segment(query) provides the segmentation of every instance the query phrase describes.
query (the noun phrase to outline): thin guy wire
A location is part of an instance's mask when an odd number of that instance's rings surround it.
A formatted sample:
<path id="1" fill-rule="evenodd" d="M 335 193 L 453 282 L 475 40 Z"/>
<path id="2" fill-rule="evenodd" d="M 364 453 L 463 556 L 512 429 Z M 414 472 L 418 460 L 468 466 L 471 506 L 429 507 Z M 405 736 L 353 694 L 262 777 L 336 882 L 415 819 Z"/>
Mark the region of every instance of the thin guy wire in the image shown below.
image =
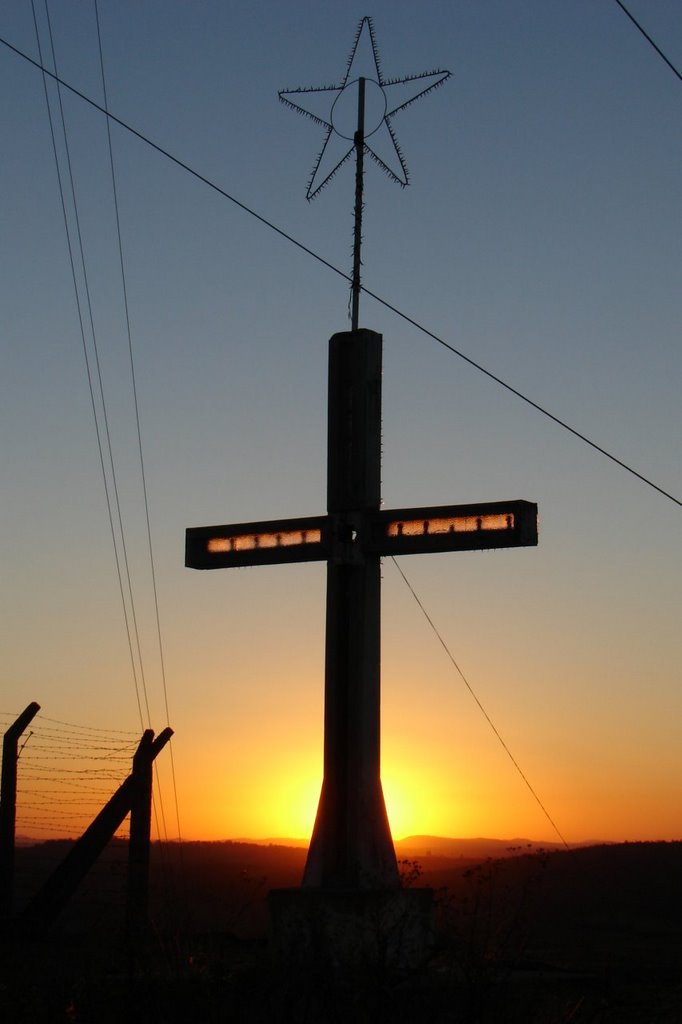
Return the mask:
<path id="1" fill-rule="evenodd" d="M 166 724 L 170 725 L 169 705 L 158 597 L 148 497 L 142 439 L 130 317 L 117 188 L 110 120 L 107 116 L 106 120 L 108 148 L 115 216 L 128 348 L 138 447 L 151 577 L 154 603 L 161 676 L 166 716 Z M 108 110 L 108 103 L 98 3 L 94 2 L 98 47 L 104 106 Z M 179 840 L 180 834 L 179 807 L 172 744 L 172 740 L 169 749 L 173 789 Z M 157 775 L 157 786 L 160 802 L 162 798 L 155 763 L 154 768 Z M 162 816 L 165 824 L 165 816 L 162 808 Z"/>
<path id="2" fill-rule="evenodd" d="M 65 149 L 69 171 L 71 167 L 61 95 L 59 78 L 44 69 L 43 80 L 46 103 L 66 235 L 84 356 L 99 455 L 119 585 L 123 607 L 125 624 L 133 671 L 133 675 L 137 704 L 141 722 L 143 717 L 132 646 L 132 640 L 124 591 L 120 560 L 114 523 L 111 499 L 95 399 L 90 362 L 87 347 L 80 295 L 78 286 L 62 178 L 57 150 L 52 114 L 47 87 L 46 73 L 56 81 L 62 120 Z M 90 316 L 96 362 L 100 385 L 100 398 L 102 402 L 107 435 L 108 425 L 97 350 L 91 307 Z M 42 64 L 42 52 L 34 0 L 31 1 L 38 50 Z M 79 240 L 80 238 L 79 221 L 72 174 L 71 176 L 72 197 Z M 89 292 L 86 268 L 81 241 L 81 257 L 84 282 L 89 305 Z M 52 56 L 56 69 L 56 63 L 48 9 L 46 0 L 45 6 L 52 47 Z M 112 483 L 116 492 L 115 475 Z M 109 440 L 109 450 L 111 459 L 111 446 Z"/>
<path id="3" fill-rule="evenodd" d="M 569 845 L 514 756 L 455 659 L 441 634 L 394 556 L 390 556 L 393 563 L 397 569 L 436 637 L 445 651 L 450 661 L 460 676 L 482 714 L 536 802 L 546 818 L 566 849 L 570 849 Z"/>
<path id="4" fill-rule="evenodd" d="M 633 16 L 621 0 L 614 0 L 617 4 L 662 59 L 674 73 L 681 82 L 682 80 L 682 75 L 653 40 L 643 27 Z"/>
<path id="5" fill-rule="evenodd" d="M 351 284 L 351 277 L 319 254 L 258 213 L 184 162 L 105 109 L 74 87 L 62 81 L 32 58 L 0 36 L 0 42 L 13 52 L 60 83 L 84 101 L 188 173 L 327 268 Z M 681 508 L 682 501 L 618 458 L 486 368 L 400 310 L 395 306 L 362 284 L 361 289 L 381 305 L 466 362 L 471 366 L 605 457 Z"/>

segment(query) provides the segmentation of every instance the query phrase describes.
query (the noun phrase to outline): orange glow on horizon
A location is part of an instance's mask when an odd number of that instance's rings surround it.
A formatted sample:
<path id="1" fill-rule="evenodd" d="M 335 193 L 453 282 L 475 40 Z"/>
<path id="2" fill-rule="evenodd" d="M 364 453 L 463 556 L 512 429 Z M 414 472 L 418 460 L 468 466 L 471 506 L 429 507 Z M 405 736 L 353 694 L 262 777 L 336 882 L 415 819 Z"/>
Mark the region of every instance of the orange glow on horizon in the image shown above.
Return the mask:
<path id="1" fill-rule="evenodd" d="M 519 836 L 538 841 L 557 841 L 550 825 L 530 802 L 515 775 L 500 770 L 478 772 L 475 779 L 451 765 L 452 774 L 442 770 L 434 772 L 427 763 L 418 770 L 390 762 L 382 774 L 382 788 L 393 841 L 415 836 L 515 838 Z M 214 778 L 209 786 L 192 785 L 190 798 L 181 800 L 184 839 L 200 841 L 245 840 L 292 840 L 308 842 L 312 833 L 321 789 L 321 773 L 315 770 L 320 765 L 316 756 L 291 766 L 262 761 L 246 785 L 243 775 Z M 601 841 L 622 841 L 628 839 L 679 839 L 679 835 L 656 824 L 643 827 L 638 813 L 625 800 L 614 805 L 615 823 L 607 832 L 603 824 L 586 814 L 582 804 L 569 802 L 565 795 L 560 804 L 559 824 L 569 843 L 586 840 Z M 668 804 L 663 796 L 660 801 L 662 814 Z"/>
<path id="2" fill-rule="evenodd" d="M 278 774 L 271 764 L 262 763 L 252 778 L 247 793 L 243 786 L 227 780 L 220 784 L 221 798 L 216 807 L 214 788 L 207 788 L 202 801 L 193 798 L 194 820 L 186 823 L 189 834 L 198 839 L 227 839 L 232 838 L 309 840 L 312 834 L 321 791 L 322 780 L 317 757 L 295 761 Z M 391 765 L 382 778 L 382 787 L 392 836 L 395 841 L 410 835 L 438 832 L 438 824 L 441 818 L 434 802 L 425 799 L 424 793 L 429 791 L 426 781 L 400 765 Z"/>

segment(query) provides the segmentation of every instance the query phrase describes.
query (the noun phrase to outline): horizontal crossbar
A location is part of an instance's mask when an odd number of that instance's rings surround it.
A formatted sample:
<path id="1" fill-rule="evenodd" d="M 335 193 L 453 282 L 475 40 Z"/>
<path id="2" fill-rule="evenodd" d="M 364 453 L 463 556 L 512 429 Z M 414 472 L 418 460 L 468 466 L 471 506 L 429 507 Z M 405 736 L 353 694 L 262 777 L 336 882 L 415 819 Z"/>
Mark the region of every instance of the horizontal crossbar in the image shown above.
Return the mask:
<path id="1" fill-rule="evenodd" d="M 372 515 L 369 525 L 369 536 L 364 546 L 365 552 L 383 555 L 413 554 L 457 550 L 469 550 L 536 545 L 538 540 L 537 525 L 537 504 L 523 500 L 436 507 L 382 510 Z"/>
<path id="2" fill-rule="evenodd" d="M 367 555 L 372 556 L 427 553 L 455 550 L 468 550 L 537 545 L 537 505 L 523 500 L 514 501 L 374 511 L 359 513 L 192 528 L 186 531 L 186 566 L 198 569 L 209 569 L 318 560 L 357 561 Z"/>
<path id="3" fill-rule="evenodd" d="M 185 566 L 197 569 L 208 569 L 317 560 L 325 560 L 328 556 L 328 543 L 326 535 L 329 517 L 321 516 L 286 520 L 266 521 L 218 526 L 190 528 L 186 530 Z"/>

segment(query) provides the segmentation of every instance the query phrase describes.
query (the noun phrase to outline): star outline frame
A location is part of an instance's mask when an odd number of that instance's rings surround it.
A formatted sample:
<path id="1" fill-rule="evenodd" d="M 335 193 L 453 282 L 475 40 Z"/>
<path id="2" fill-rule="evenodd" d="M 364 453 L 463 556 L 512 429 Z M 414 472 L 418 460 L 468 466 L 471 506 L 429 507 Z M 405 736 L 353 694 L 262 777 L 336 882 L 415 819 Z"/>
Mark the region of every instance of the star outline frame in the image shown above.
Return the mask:
<path id="1" fill-rule="evenodd" d="M 365 15 L 358 25 L 342 81 L 340 85 L 286 89 L 279 91 L 278 96 L 283 105 L 307 117 L 325 129 L 325 136 L 307 183 L 306 198 L 311 201 L 326 187 L 352 155 L 356 145 L 354 141 L 335 163 L 333 156 L 331 169 L 325 171 L 321 181 L 317 179 L 332 136 L 347 140 L 334 126 L 331 119 L 333 107 L 343 91 L 356 80 L 350 77 L 363 32 L 367 28 L 377 79 L 372 79 L 384 93 L 386 100 L 386 110 L 377 128 L 363 139 L 363 149 L 391 180 L 405 188 L 409 183 L 409 172 L 392 124 L 391 118 L 443 84 L 451 75 L 450 71 L 439 69 L 428 72 L 386 79 L 383 74 L 381 59 L 376 42 L 373 19 Z M 335 94 L 330 104 L 330 120 L 325 120 L 322 116 L 295 100 L 306 96 L 320 93 Z M 367 139 L 385 127 L 396 162 L 392 168 L 368 143 Z M 414 92 L 405 99 L 389 109 L 387 89 L 422 82 L 427 79 L 431 80 L 424 88 Z"/>

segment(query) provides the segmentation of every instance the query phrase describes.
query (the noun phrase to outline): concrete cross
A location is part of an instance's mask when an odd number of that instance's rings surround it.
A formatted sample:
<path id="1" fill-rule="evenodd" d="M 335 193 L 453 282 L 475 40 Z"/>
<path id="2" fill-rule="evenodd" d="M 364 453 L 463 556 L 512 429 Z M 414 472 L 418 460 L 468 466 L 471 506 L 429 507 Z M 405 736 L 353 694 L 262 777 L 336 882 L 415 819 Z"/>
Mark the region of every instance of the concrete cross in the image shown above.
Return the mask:
<path id="1" fill-rule="evenodd" d="M 398 868 L 385 807 L 380 776 L 380 560 L 382 556 L 445 551 L 537 545 L 537 505 L 523 500 L 490 503 L 389 510 L 381 508 L 380 489 L 382 336 L 364 329 L 333 335 L 329 344 L 327 516 L 194 528 L 186 530 L 186 566 L 202 569 L 313 560 L 327 561 L 324 758 L 324 778 L 302 885 L 326 889 L 385 889 L 399 886 Z"/>

